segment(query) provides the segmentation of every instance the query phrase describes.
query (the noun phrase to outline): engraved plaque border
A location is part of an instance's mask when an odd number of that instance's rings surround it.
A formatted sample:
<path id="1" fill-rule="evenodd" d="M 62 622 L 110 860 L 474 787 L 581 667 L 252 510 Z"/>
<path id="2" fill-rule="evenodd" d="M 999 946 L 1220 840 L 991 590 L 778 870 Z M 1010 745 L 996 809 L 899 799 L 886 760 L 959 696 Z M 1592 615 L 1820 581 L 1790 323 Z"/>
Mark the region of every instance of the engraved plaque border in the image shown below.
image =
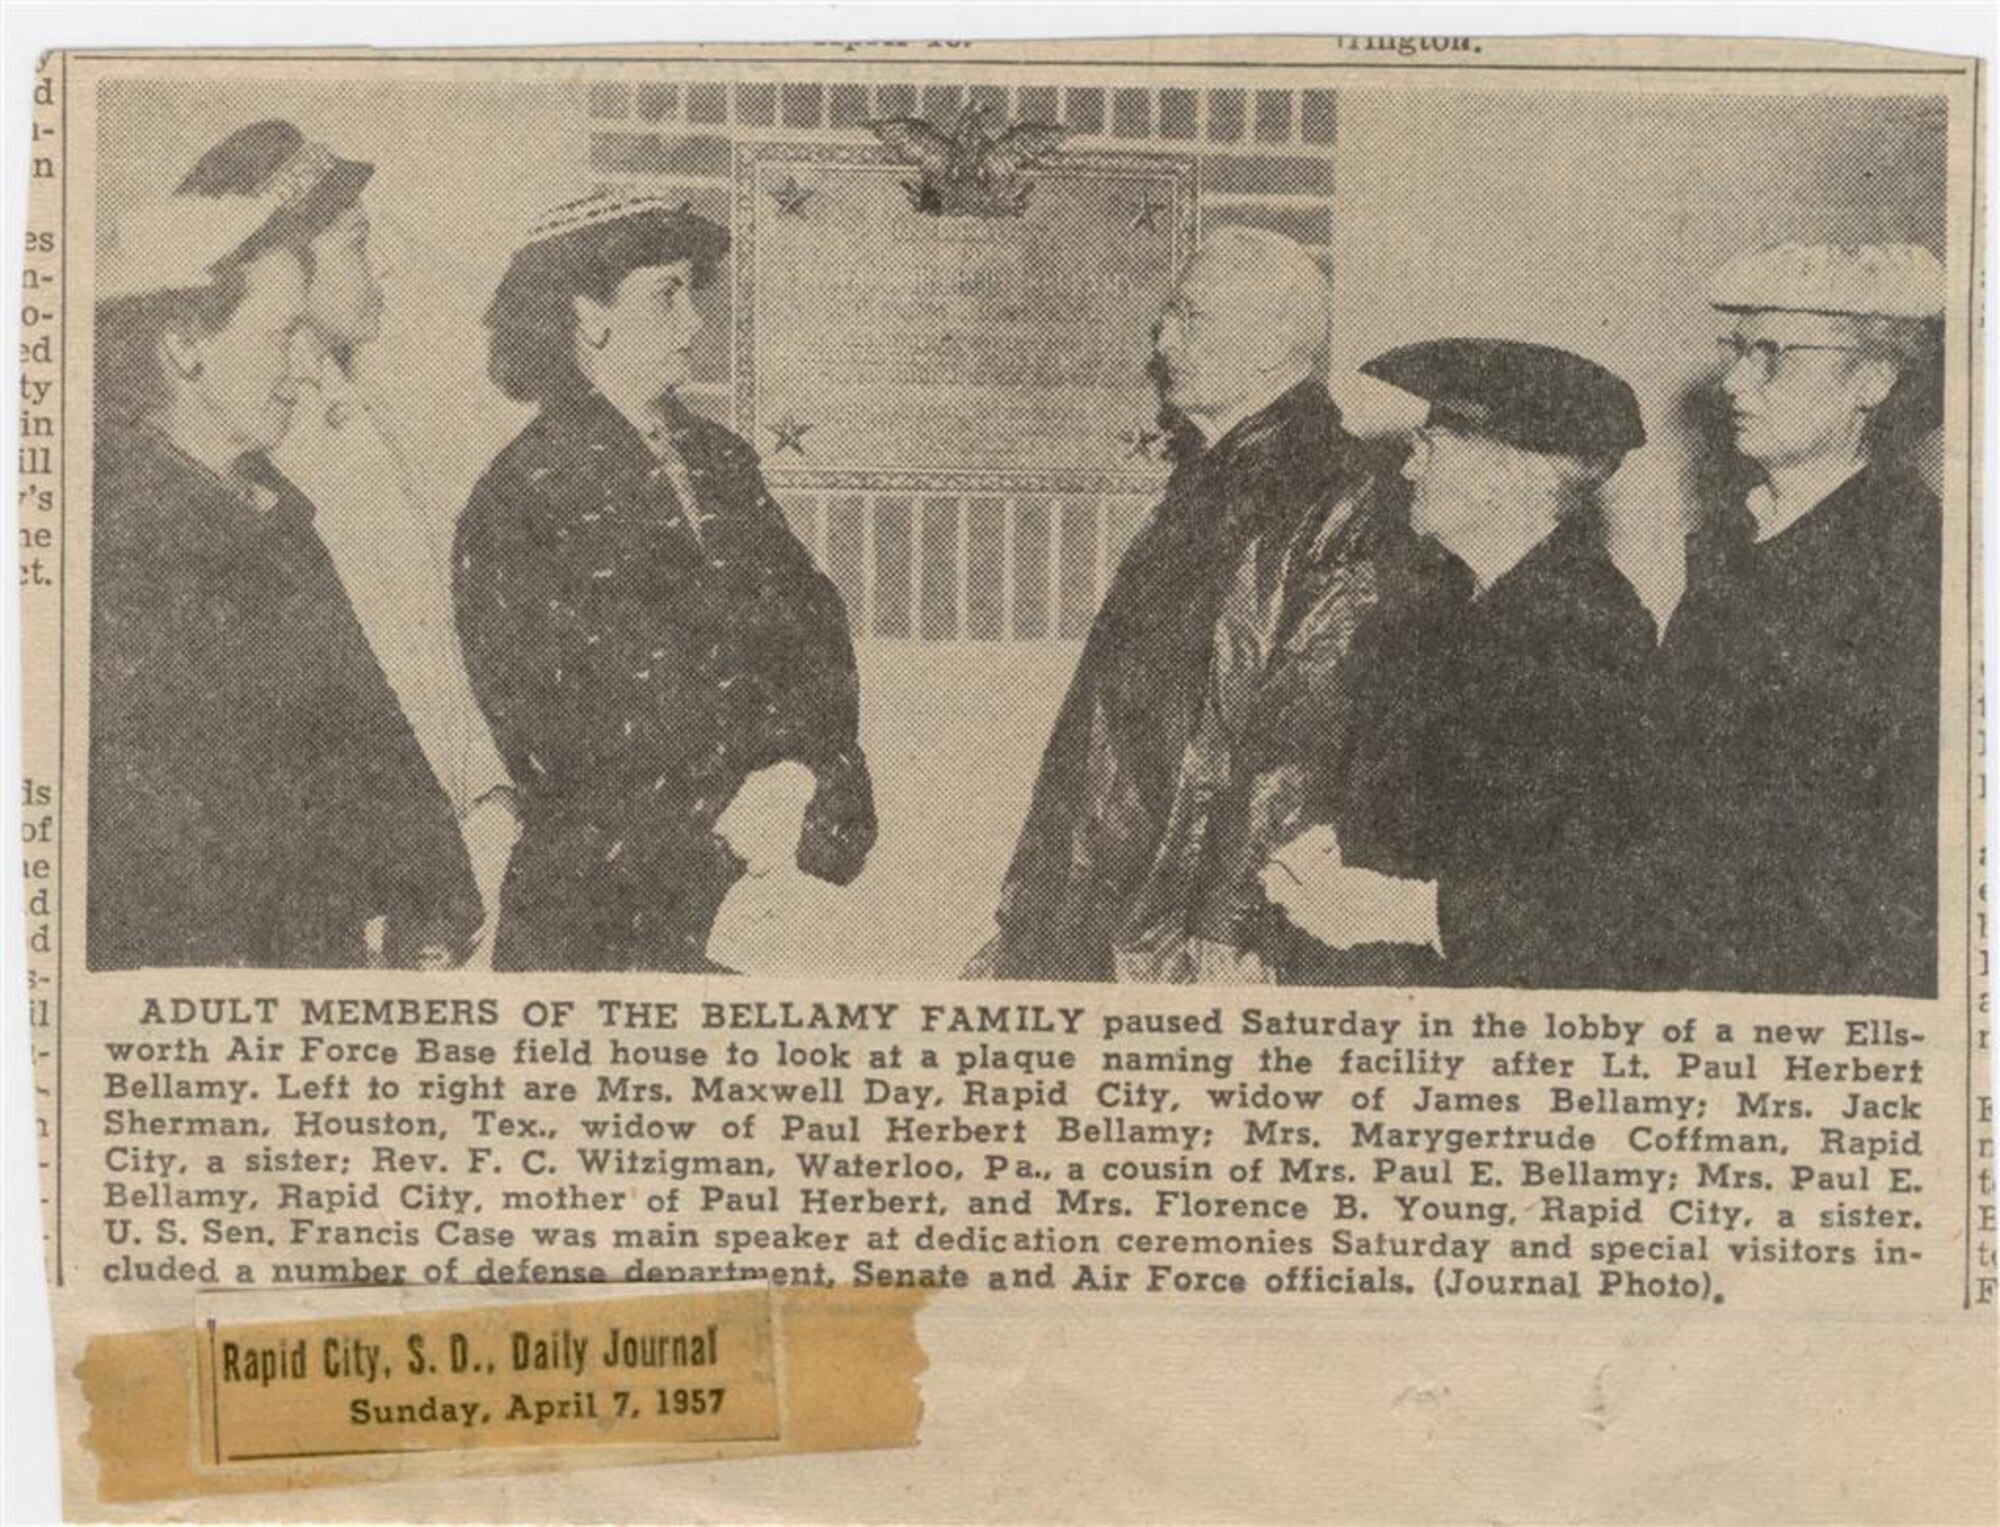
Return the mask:
<path id="1" fill-rule="evenodd" d="M 734 428 L 762 450 L 757 434 L 756 322 L 757 169 L 763 164 L 903 166 L 903 162 L 881 145 L 792 140 L 737 142 L 734 155 L 731 322 Z M 777 465 L 766 455 L 763 472 L 774 485 L 820 490 L 938 491 L 1010 495 L 1150 494 L 1159 488 L 1159 462 L 1149 461 L 1149 471 L 1048 471 L 931 468 L 919 469 L 825 469 Z M 1170 192 L 1170 265 L 1176 276 L 1190 258 L 1199 236 L 1198 162 L 1190 155 L 1129 152 L 1069 151 L 1032 172 L 1038 180 L 1068 176 L 1165 181 Z"/>

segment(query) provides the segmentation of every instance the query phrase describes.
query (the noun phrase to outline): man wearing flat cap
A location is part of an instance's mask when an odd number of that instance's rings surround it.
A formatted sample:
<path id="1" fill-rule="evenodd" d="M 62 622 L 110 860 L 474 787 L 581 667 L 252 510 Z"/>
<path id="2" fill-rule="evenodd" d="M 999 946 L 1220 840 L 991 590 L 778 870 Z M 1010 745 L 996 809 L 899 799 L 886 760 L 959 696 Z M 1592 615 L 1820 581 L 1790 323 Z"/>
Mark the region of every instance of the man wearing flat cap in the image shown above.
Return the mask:
<path id="1" fill-rule="evenodd" d="M 1467 985 L 1588 986 L 1602 984 L 1606 927 L 1597 880 L 1632 828 L 1626 781 L 1640 674 L 1655 640 L 1651 616 L 1605 552 L 1597 489 L 1645 437 L 1636 400 L 1626 382 L 1583 357 L 1545 346 L 1475 337 L 1407 345 L 1371 360 L 1361 371 L 1430 402 L 1405 470 L 1413 485 L 1410 526 L 1451 553 L 1457 575 L 1382 630 L 1322 825 L 1285 848 L 1265 872 L 1266 889 L 1307 936 L 1334 950 L 1396 930 L 1442 955 L 1404 977 Z M 1339 961 L 1319 961 L 1320 979 L 1338 978 Z M 1315 960 L 1305 954 L 1296 978 L 1315 979 Z"/>
<path id="2" fill-rule="evenodd" d="M 1637 900 L 1646 907 L 1644 984 L 1726 990 L 1927 995 L 1935 994 L 1941 536 L 1939 503 L 1908 459 L 1909 446 L 1940 419 L 1942 267 L 1931 251 L 1915 245 L 1782 246 L 1739 257 L 1716 275 L 1710 301 L 1728 322 L 1721 379 L 1736 451 L 1755 477 L 1747 496 L 1699 526 L 1689 538 L 1687 590 L 1662 640 L 1649 712 L 1655 827 Z"/>

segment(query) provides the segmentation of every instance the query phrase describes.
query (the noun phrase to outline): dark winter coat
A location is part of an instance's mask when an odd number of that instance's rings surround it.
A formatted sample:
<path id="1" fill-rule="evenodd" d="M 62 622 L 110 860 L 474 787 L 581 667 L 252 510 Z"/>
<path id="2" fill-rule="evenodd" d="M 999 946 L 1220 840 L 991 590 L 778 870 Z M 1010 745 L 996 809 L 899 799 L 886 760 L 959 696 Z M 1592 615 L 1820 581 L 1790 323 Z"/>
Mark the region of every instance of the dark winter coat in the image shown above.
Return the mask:
<path id="1" fill-rule="evenodd" d="M 1389 640 L 1354 728 L 1355 747 L 1338 826 L 1346 863 L 1436 884 L 1443 965 L 1435 978 L 1451 984 L 1584 988 L 1603 984 L 1616 965 L 1624 924 L 1604 890 L 1638 830 L 1631 773 L 1644 667 L 1655 645 L 1653 620 L 1605 552 L 1592 515 L 1571 518 L 1476 598 L 1435 597 L 1416 606 Z"/>
<path id="2" fill-rule="evenodd" d="M 1340 574 L 1369 546 L 1374 520 L 1355 496 L 1370 481 L 1370 464 L 1321 385 L 1308 380 L 1176 466 L 1157 511 L 1128 549 L 1096 618 L 1054 729 L 1002 893 L 992 964 L 996 976 L 1112 980 L 1124 955 L 1137 951 L 1149 979 L 1188 979 L 1172 963 L 1193 939 L 1241 949 L 1253 940 L 1260 904 L 1255 875 L 1282 828 L 1296 829 L 1297 775 L 1340 723 L 1340 703 L 1325 691 L 1375 590 L 1368 573 Z"/>
<path id="3" fill-rule="evenodd" d="M 1728 515 L 1690 537 L 1687 592 L 1668 625 L 1652 679 L 1646 749 L 1655 829 L 1634 900 L 1642 913 L 1633 984 L 1672 988 L 1932 996 L 1936 987 L 1941 536 L 1939 502 L 1912 470 L 1887 463 L 1865 468 L 1778 535 L 1757 543 L 1747 511 Z"/>
<path id="4" fill-rule="evenodd" d="M 208 965 L 341 968 L 366 962 L 366 925 L 385 918 L 384 957 L 407 964 L 428 946 L 461 957 L 481 921 L 480 904 L 455 818 L 371 650 L 313 523 L 313 506 L 261 457 L 248 457 L 228 481 L 184 456 L 155 432 L 106 422 L 98 433 L 94 498 L 88 961 L 95 968 Z"/>
<path id="5" fill-rule="evenodd" d="M 662 455 L 599 394 L 585 393 L 551 403 L 498 455 L 476 487 L 458 525 L 454 566 L 457 618 L 469 676 L 521 795 L 522 833 L 503 888 L 494 964 L 510 969 L 700 969 L 713 912 L 741 869 L 710 829 L 747 774 L 785 759 L 807 764 L 819 780 L 797 849 L 800 868 L 840 885 L 857 875 L 876 834 L 872 790 L 858 740 L 859 686 L 843 603 L 791 532 L 764 484 L 755 452 L 733 433 L 670 402 L 663 423 L 696 503 L 686 504 Z"/>

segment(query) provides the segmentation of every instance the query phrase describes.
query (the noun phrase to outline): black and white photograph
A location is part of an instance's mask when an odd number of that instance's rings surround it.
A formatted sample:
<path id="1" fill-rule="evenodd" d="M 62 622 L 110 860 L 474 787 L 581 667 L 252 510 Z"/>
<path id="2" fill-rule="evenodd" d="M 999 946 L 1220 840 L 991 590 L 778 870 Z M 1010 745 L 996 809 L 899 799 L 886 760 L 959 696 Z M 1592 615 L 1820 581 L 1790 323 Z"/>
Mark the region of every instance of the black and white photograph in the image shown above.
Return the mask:
<path id="1" fill-rule="evenodd" d="M 1945 108 L 1928 98 L 1058 86 L 1027 72 L 1013 85 L 644 82 L 547 85 L 107 84 L 99 124 L 88 962 L 93 966 L 389 967 L 1933 995 L 1937 968 Z"/>

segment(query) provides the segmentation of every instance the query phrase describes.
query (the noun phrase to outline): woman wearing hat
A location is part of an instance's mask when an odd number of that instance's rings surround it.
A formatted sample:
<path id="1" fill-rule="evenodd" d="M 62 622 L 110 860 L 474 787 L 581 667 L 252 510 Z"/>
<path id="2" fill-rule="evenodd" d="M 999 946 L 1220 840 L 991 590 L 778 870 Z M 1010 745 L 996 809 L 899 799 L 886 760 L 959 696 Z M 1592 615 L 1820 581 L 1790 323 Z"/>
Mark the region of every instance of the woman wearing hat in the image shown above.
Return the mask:
<path id="1" fill-rule="evenodd" d="M 806 764 L 818 783 L 796 850 L 800 868 L 838 885 L 858 874 L 876 832 L 871 787 L 858 740 L 858 682 L 843 603 L 787 528 L 746 442 L 687 409 L 677 396 L 700 320 L 691 297 L 727 250 L 726 230 L 654 196 L 599 192 L 551 210 L 512 260 L 488 311 L 491 375 L 504 392 L 540 410 L 481 477 L 459 522 L 454 567 L 459 629 L 472 682 L 521 793 L 522 834 L 503 887 L 494 965 L 513 969 L 698 969 L 719 900 L 741 869 L 710 829 L 748 773 L 786 759 Z"/>
<path id="2" fill-rule="evenodd" d="M 1719 386 L 1749 490 L 1690 534 L 1686 593 L 1667 627 L 1652 682 L 1647 753 L 1655 827 L 1636 897 L 1647 909 L 1643 984 L 1730 990 L 1935 996 L 1937 978 L 1939 681 L 1942 556 L 1940 504 L 1911 459 L 1911 450 L 1941 419 L 1943 265 L 1921 245 L 1785 245 L 1744 254 L 1716 274 L 1710 303 L 1727 321 Z"/>
<path id="3" fill-rule="evenodd" d="M 1280 852 L 1264 877 L 1269 895 L 1317 941 L 1340 949 L 1370 941 L 1433 941 L 1443 961 L 1428 974 L 1447 984 L 1570 987 L 1605 985 L 1619 951 L 1599 885 L 1634 830 L 1628 780 L 1641 672 L 1654 644 L 1654 622 L 1605 551 L 1597 490 L 1644 435 L 1636 399 L 1624 381 L 1584 358 L 1545 346 L 1490 339 L 1452 339 L 1400 347 L 1361 370 L 1430 402 L 1404 473 L 1412 481 L 1411 527 L 1451 553 L 1456 571 L 1382 628 L 1348 756 L 1336 767 L 1332 822 Z M 1343 965 L 1308 954 L 1289 977 L 1310 982 Z"/>
<path id="4" fill-rule="evenodd" d="M 307 255 L 306 321 L 323 355 L 272 461 L 314 502 L 317 526 L 373 651 L 458 819 L 487 914 L 486 935 L 491 934 L 502 874 L 516 834 L 512 785 L 469 684 L 452 619 L 449 514 L 434 503 L 389 410 L 359 369 L 363 354 L 380 333 L 385 298 L 370 250 L 371 223 L 362 198 L 375 168 L 313 141 L 291 122 L 271 118 L 242 127 L 204 154 L 180 185 L 184 194 L 258 196 L 288 178 L 308 181 L 283 214 L 289 242 Z"/>
<path id="5" fill-rule="evenodd" d="M 318 357 L 303 335 L 307 272 L 295 240 L 296 218 L 324 178 L 322 165 L 299 164 L 257 196 L 179 194 L 125 216 L 101 266 L 97 308 L 88 961 L 97 969 L 152 965 L 351 966 L 374 961 L 442 966 L 460 957 L 478 922 L 477 899 L 449 808 L 373 656 L 313 524 L 313 505 L 269 463 Z"/>

